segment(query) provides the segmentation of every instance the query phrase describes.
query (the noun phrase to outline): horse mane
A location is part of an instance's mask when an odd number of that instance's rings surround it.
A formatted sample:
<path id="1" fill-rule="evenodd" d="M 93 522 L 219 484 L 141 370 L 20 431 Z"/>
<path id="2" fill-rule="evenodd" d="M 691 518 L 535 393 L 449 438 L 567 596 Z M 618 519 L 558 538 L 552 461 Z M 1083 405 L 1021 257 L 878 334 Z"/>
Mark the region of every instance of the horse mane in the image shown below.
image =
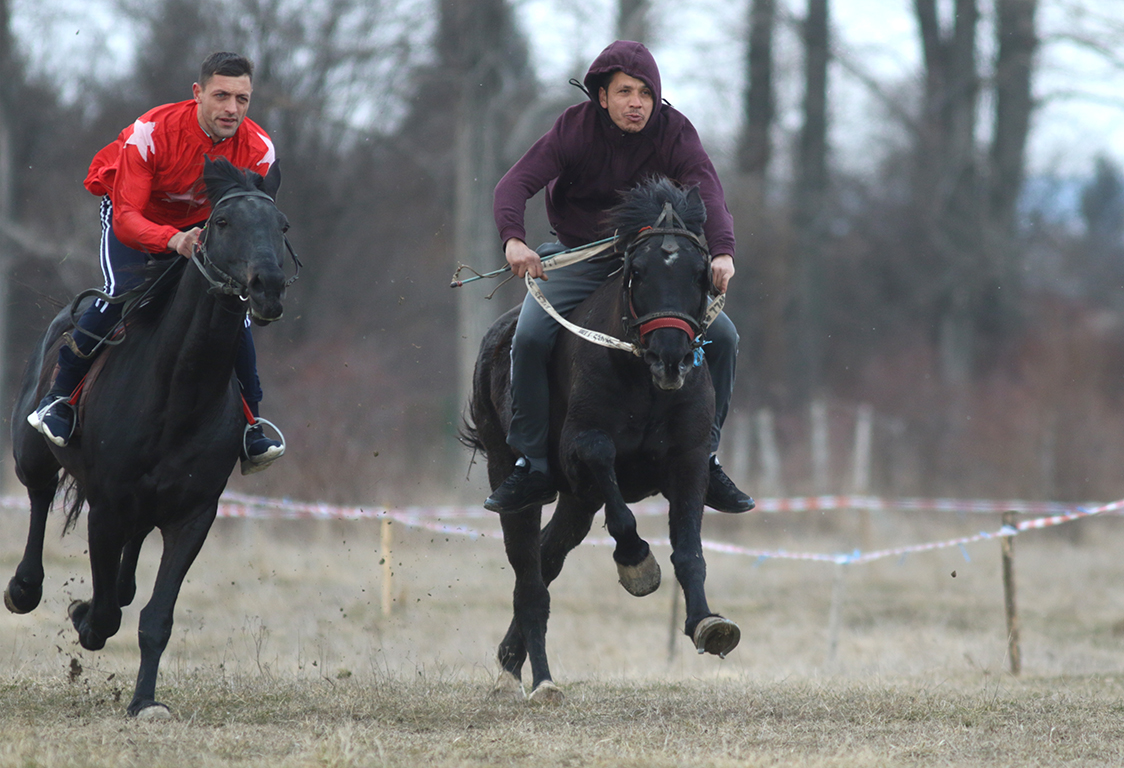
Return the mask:
<path id="1" fill-rule="evenodd" d="M 707 215 L 701 196 L 688 194 L 695 188 L 683 188 L 666 177 L 659 176 L 647 179 L 624 194 L 622 201 L 608 212 L 606 220 L 608 235 L 619 233 L 626 239 L 639 232 L 642 228 L 652 226 L 664 208 L 665 203 L 670 202 L 674 211 L 679 215 L 688 229 L 698 235 L 702 235 Z"/>
<path id="2" fill-rule="evenodd" d="M 221 198 L 231 191 L 242 190 L 249 191 L 262 189 L 263 176 L 251 170 L 243 170 L 236 167 L 224 157 L 219 157 L 215 161 L 205 163 L 203 178 L 209 200 L 212 205 L 216 204 Z"/>

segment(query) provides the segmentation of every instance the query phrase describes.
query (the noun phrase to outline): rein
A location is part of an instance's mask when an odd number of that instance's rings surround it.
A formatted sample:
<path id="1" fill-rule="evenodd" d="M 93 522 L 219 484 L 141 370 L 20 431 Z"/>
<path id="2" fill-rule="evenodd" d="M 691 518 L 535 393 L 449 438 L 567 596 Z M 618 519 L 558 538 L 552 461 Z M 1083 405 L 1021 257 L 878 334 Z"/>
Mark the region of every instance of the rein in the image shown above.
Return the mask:
<path id="1" fill-rule="evenodd" d="M 258 190 L 236 190 L 226 194 L 215 203 L 204 225 L 203 230 L 190 259 L 210 285 L 208 293 L 236 296 L 243 302 L 249 301 L 249 288 L 217 266 L 208 254 L 206 242 L 210 226 L 217 210 L 224 202 L 241 197 L 257 197 L 265 199 L 276 207 L 274 199 L 265 193 Z M 282 234 L 283 240 L 295 267 L 294 275 L 284 283 L 285 288 L 291 285 L 297 280 L 302 265 L 286 235 Z"/>
<path id="2" fill-rule="evenodd" d="M 684 331 L 692 340 L 692 347 L 698 350 L 704 343 L 700 338 L 721 312 L 725 302 L 725 295 L 721 294 L 711 299 L 703 315 L 698 317 L 673 310 L 656 311 L 637 318 L 631 299 L 631 277 L 624 282 L 623 289 L 631 317 L 621 318 L 634 340 L 622 340 L 611 335 L 579 326 L 564 318 L 550 303 L 531 276 L 527 274 L 524 278 L 528 291 L 548 314 L 568 331 L 599 346 L 628 352 L 641 358 L 645 350 L 643 343 L 645 337 L 654 330 L 670 327 Z M 638 245 L 653 237 L 662 236 L 661 250 L 669 254 L 678 252 L 679 245 L 676 239 L 682 237 L 695 244 L 705 256 L 707 269 L 710 269 L 711 256 L 704 238 L 689 230 L 669 202 L 665 202 L 663 211 L 652 226 L 643 228 L 624 250 L 624 266 L 627 275 L 627 267 Z"/>

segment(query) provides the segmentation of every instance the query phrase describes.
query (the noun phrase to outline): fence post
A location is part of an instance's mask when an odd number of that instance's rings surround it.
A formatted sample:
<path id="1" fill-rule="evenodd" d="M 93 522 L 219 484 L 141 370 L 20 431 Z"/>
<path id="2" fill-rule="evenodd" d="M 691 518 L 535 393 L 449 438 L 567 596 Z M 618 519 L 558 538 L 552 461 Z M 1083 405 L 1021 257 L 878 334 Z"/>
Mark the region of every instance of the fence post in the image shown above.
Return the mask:
<path id="1" fill-rule="evenodd" d="M 1021 671 L 1021 654 L 1019 642 L 1019 624 L 1017 611 L 1014 569 L 1014 535 L 1004 535 L 1002 539 L 1002 566 L 1005 600 L 1005 605 L 1010 665 L 1012 675 L 1018 676 Z M 1002 522 L 1004 527 L 1016 527 L 1016 513 L 1012 511 L 1003 513 Z"/>
<path id="2" fill-rule="evenodd" d="M 783 495 L 781 476 L 781 464 L 779 451 L 776 438 L 774 417 L 772 411 L 766 407 L 756 411 L 756 430 L 759 447 L 759 452 L 763 473 L 761 484 L 766 495 Z"/>
<path id="3" fill-rule="evenodd" d="M 813 479 L 813 492 L 817 494 L 827 493 L 830 482 L 830 445 L 827 402 L 821 397 L 817 397 L 810 404 L 812 473 Z"/>
<path id="4" fill-rule="evenodd" d="M 393 607 L 392 566 L 392 535 L 391 520 L 388 516 L 381 519 L 380 534 L 380 542 L 382 574 L 381 608 L 383 617 L 390 616 Z"/>

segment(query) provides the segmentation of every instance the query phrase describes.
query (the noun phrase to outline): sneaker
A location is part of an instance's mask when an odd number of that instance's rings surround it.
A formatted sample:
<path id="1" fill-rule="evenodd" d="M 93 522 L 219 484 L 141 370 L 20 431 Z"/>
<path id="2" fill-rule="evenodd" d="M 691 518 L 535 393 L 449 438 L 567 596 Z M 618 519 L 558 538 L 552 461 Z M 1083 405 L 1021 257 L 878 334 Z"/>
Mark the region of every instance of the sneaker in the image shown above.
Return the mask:
<path id="1" fill-rule="evenodd" d="M 51 392 L 44 397 L 36 411 L 27 417 L 28 424 L 41 433 L 51 442 L 60 447 L 66 447 L 73 433 L 76 419 L 74 409 L 66 395 L 55 392 Z"/>
<path id="2" fill-rule="evenodd" d="M 549 503 L 557 499 L 557 493 L 547 475 L 541 472 L 531 470 L 521 458 L 508 478 L 484 501 L 483 508 L 500 513 L 515 513 L 532 506 Z"/>
<path id="3" fill-rule="evenodd" d="M 284 454 L 285 449 L 283 443 L 265 436 L 262 424 L 258 423 L 249 427 L 243 437 L 243 453 L 241 461 L 241 474 L 246 475 L 263 470 Z"/>
<path id="4" fill-rule="evenodd" d="M 705 505 L 722 512 L 731 513 L 739 513 L 751 510 L 755 507 L 755 502 L 750 496 L 739 489 L 723 470 L 716 457 L 712 456 L 709 465 L 709 482 L 705 500 Z"/>

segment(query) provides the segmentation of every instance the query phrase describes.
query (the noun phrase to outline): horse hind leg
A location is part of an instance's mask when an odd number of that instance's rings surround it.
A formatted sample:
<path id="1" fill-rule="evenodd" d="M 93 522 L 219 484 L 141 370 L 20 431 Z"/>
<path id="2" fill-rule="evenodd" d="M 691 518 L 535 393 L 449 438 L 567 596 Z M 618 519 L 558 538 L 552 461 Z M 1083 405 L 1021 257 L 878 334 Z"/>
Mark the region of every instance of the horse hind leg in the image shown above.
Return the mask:
<path id="1" fill-rule="evenodd" d="M 136 570 L 142 545 L 147 536 L 153 530 L 150 526 L 129 540 L 123 549 L 116 584 L 118 604 L 121 608 L 130 605 L 135 597 L 136 589 Z"/>
<path id="2" fill-rule="evenodd" d="M 584 502 L 568 494 L 562 494 L 551 520 L 542 530 L 540 538 L 540 561 L 543 583 L 548 587 L 559 576 L 567 555 L 588 535 L 597 506 Z M 492 691 L 493 698 L 522 700 L 521 671 L 528 654 L 518 620 L 514 617 L 497 653 L 502 670 Z M 562 694 L 549 678 L 540 678 L 533 688 L 530 701 L 544 703 L 561 700 Z"/>
<path id="3" fill-rule="evenodd" d="M 112 511 L 100 504 L 91 506 L 88 517 L 88 535 L 91 570 L 92 598 L 88 601 L 74 601 L 67 612 L 79 636 L 80 645 L 87 650 L 101 650 L 109 638 L 116 634 L 120 626 L 122 613 L 118 600 L 117 583 L 124 543 L 122 535 L 117 529 L 117 520 Z"/>
<path id="4" fill-rule="evenodd" d="M 55 495 L 59 481 L 57 471 L 44 486 L 28 489 L 31 509 L 28 535 L 23 557 L 4 592 L 4 604 L 9 611 L 18 614 L 25 614 L 35 609 L 41 600 L 44 577 L 42 558 L 46 524 L 50 507 Z"/>

